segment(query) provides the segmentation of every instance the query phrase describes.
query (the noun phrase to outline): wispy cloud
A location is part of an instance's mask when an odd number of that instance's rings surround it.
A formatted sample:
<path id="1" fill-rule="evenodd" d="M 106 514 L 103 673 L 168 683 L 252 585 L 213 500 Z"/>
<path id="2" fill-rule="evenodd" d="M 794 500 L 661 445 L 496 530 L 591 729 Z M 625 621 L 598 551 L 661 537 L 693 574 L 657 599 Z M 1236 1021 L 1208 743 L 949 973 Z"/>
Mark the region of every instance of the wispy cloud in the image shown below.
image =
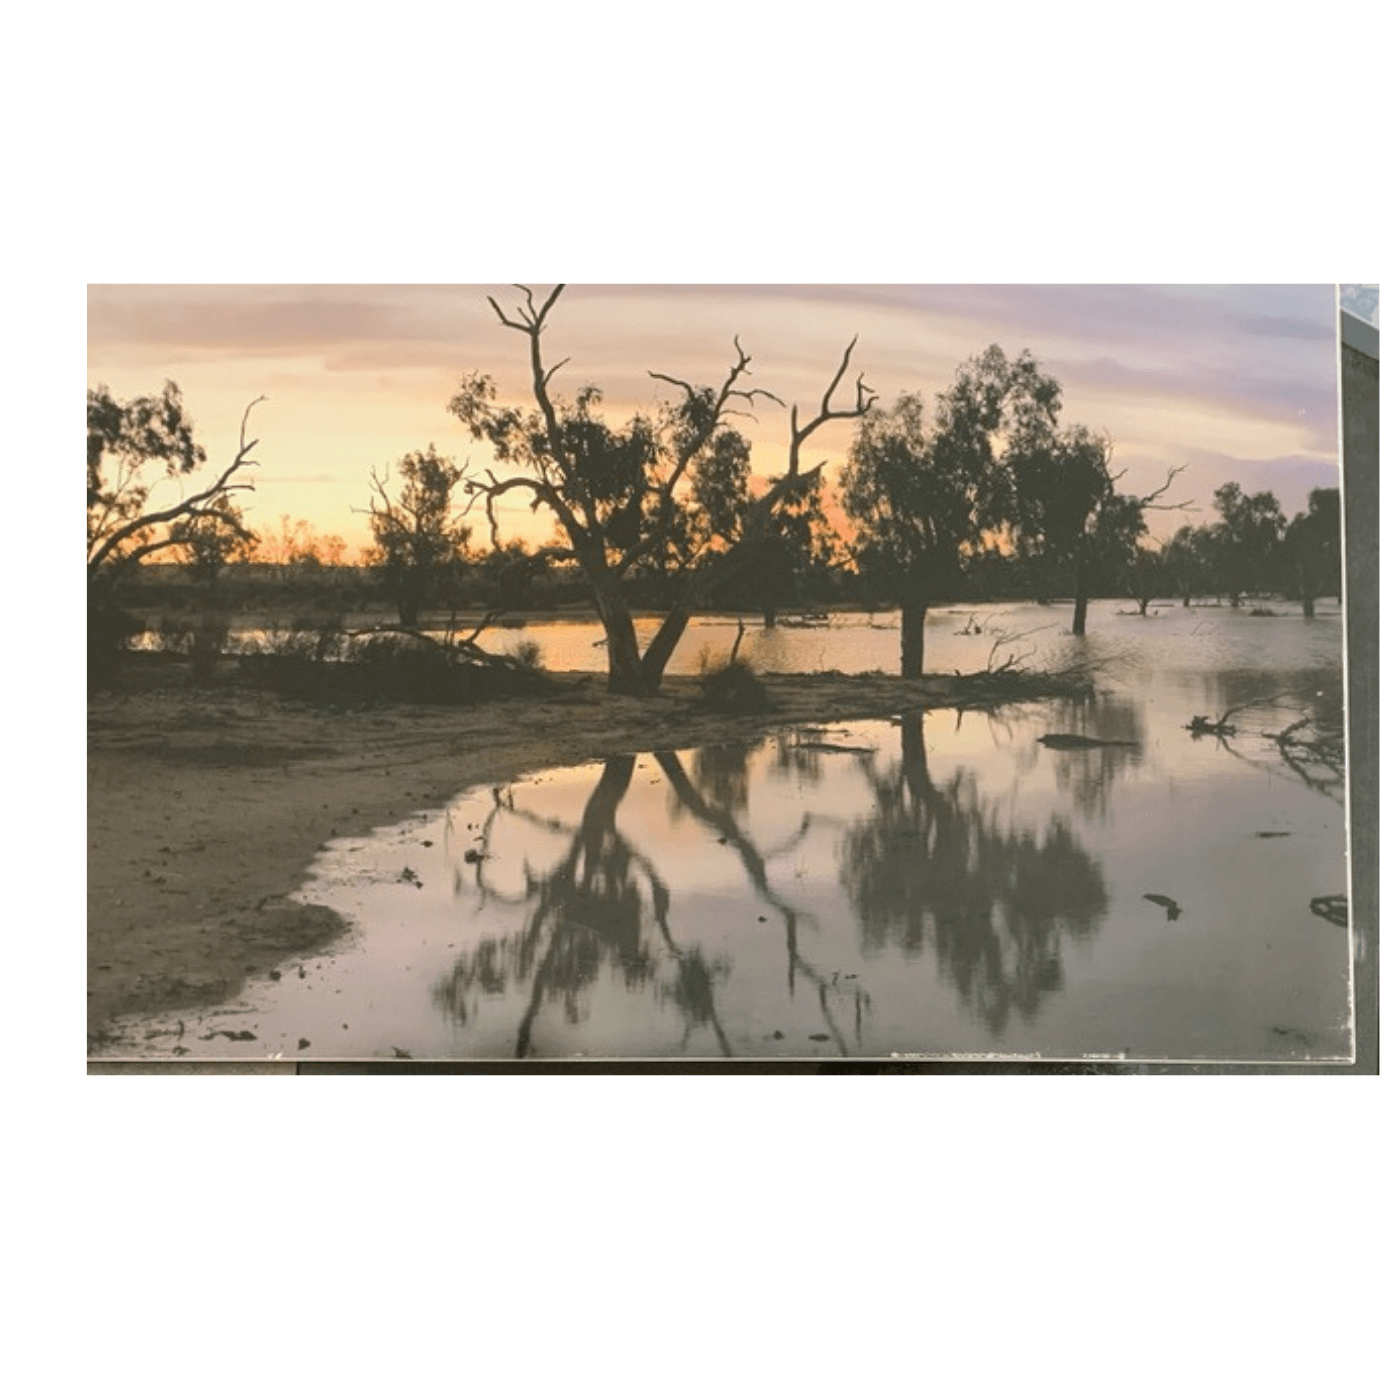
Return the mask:
<path id="1" fill-rule="evenodd" d="M 571 360 L 556 382 L 563 393 L 587 381 L 601 385 L 619 414 L 654 401 L 665 390 L 646 374 L 658 369 L 697 382 L 716 383 L 731 362 L 736 334 L 753 358 L 753 382 L 807 409 L 815 405 L 850 339 L 859 334 L 853 366 L 887 403 L 902 389 L 935 394 L 950 381 L 959 363 L 995 341 L 1012 353 L 1029 348 L 1065 388 L 1065 417 L 1112 433 L 1131 488 L 1146 487 L 1162 465 L 1192 462 L 1193 494 L 1205 495 L 1230 473 L 1252 490 L 1274 481 L 1287 507 L 1300 508 L 1307 489 L 1336 470 L 1335 289 L 1329 286 L 693 285 L 571 285 L 551 315 L 547 354 Z M 237 421 L 235 403 L 269 391 L 274 402 L 264 415 L 265 493 L 292 502 L 268 508 L 303 513 L 296 494 L 325 511 L 337 488 L 348 503 L 360 499 L 366 463 L 383 463 L 434 438 L 447 450 L 479 459 L 445 409 L 463 371 L 482 369 L 496 376 L 504 397 L 522 399 L 530 393 L 523 337 L 501 325 L 486 299 L 489 292 L 509 314 L 522 297 L 510 286 L 274 286 L 96 286 L 89 289 L 89 368 L 93 383 L 110 379 L 116 392 L 142 392 L 176 377 L 200 425 Z M 756 446 L 767 455 L 780 452 L 784 415 L 771 412 L 754 429 Z M 832 431 L 813 452 L 839 461 L 846 435 Z"/>

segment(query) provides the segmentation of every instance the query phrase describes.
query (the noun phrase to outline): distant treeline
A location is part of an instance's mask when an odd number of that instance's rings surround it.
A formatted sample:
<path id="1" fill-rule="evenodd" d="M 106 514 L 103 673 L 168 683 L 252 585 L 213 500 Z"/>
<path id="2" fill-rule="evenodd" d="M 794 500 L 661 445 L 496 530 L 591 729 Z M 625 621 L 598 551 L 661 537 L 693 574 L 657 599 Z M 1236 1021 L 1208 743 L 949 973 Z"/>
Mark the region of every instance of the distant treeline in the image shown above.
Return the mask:
<path id="1" fill-rule="evenodd" d="M 1154 600 L 1239 602 L 1251 596 L 1276 595 L 1311 605 L 1318 597 L 1341 596 L 1340 497 L 1336 488 L 1315 488 L 1306 511 L 1287 522 L 1272 492 L 1247 496 L 1232 482 L 1216 493 L 1214 519 L 1179 529 L 1164 545 L 1144 544 L 1118 570 L 1104 569 L 1092 584 L 1094 596 L 1134 598 L 1144 610 Z M 126 576 L 122 596 L 134 610 L 216 606 L 232 611 L 396 609 L 401 589 L 380 565 L 344 563 L 344 543 L 331 536 L 331 546 L 305 528 L 279 560 L 236 560 L 211 568 L 208 559 L 145 565 Z M 496 550 L 465 549 L 435 569 L 419 605 L 437 611 L 549 611 L 588 607 L 593 597 L 582 569 L 552 549 L 515 541 Z M 839 607 L 884 609 L 898 604 L 898 590 L 886 573 L 864 572 L 833 535 L 819 547 L 778 552 L 752 572 L 738 574 L 715 589 L 710 605 L 716 610 L 768 614 Z M 1072 599 L 1076 580 L 1069 564 L 991 547 L 970 557 L 946 603 Z M 638 610 L 663 611 L 673 603 L 680 580 L 658 568 L 641 568 L 624 584 L 628 601 Z"/>
<path id="2" fill-rule="evenodd" d="M 346 542 L 286 516 L 260 539 L 240 510 L 254 447 L 245 411 L 236 457 L 201 488 L 157 509 L 146 469 L 189 481 L 206 462 L 174 382 L 157 394 L 121 403 L 104 386 L 88 392 L 88 567 L 90 665 L 100 662 L 136 624 L 128 611 L 156 599 L 214 613 L 300 602 L 333 612 L 387 603 L 403 629 L 416 629 L 424 609 L 531 610 L 590 604 L 605 631 L 611 691 L 654 696 L 690 618 L 704 608 L 763 614 L 846 605 L 899 608 L 902 675 L 922 676 L 926 610 L 939 603 L 1072 598 L 1072 632 L 1083 635 L 1090 599 L 1131 595 L 1145 612 L 1152 600 L 1281 593 L 1312 603 L 1342 586 L 1338 490 L 1314 489 L 1307 509 L 1289 522 L 1272 492 L 1247 494 L 1233 481 L 1213 493 L 1214 518 L 1154 542 L 1149 522 L 1192 503 L 1164 499 L 1184 466 L 1144 495 L 1123 491 L 1111 436 L 1064 420 L 1061 386 L 1027 350 L 1012 358 L 994 344 L 960 365 L 951 383 L 930 395 L 899 391 L 887 407 L 851 364 L 857 341 L 848 343 L 823 391 L 813 384 L 806 404 L 786 403 L 753 383 L 752 359 L 736 336 L 728 371 L 708 386 L 649 370 L 661 388 L 654 405 L 623 420 L 605 415 L 603 390 L 587 382 L 561 393 L 545 345 L 547 321 L 564 288 L 539 296 L 527 286 L 512 312 L 488 298 L 501 326 L 517 334 L 532 376 L 531 404 L 502 403 L 492 375 L 469 372 L 446 410 L 491 460 L 472 469 L 429 446 L 370 476 L 366 514 L 373 542 L 358 567 L 346 562 Z M 786 467 L 765 478 L 757 471 L 743 424 L 765 400 L 789 416 Z M 497 511 L 508 501 L 529 507 L 553 532 L 542 547 L 504 539 Z M 843 463 L 809 462 L 813 441 L 841 420 L 856 427 Z M 644 643 L 635 624 L 638 609 L 665 614 Z"/>

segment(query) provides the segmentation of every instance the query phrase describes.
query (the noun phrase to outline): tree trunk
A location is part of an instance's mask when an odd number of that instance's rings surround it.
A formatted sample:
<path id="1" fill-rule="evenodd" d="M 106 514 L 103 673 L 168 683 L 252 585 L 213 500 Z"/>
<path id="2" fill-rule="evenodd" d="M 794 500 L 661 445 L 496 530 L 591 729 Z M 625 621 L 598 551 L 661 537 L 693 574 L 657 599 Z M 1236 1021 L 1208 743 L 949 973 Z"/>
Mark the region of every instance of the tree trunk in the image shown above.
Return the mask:
<path id="1" fill-rule="evenodd" d="M 903 780 L 910 795 L 916 804 L 926 808 L 935 791 L 929 774 L 924 728 L 925 711 L 915 711 L 901 716 L 901 747 Z"/>
<path id="2" fill-rule="evenodd" d="M 1309 589 L 1305 588 L 1302 593 L 1302 600 L 1303 614 L 1306 620 L 1315 618 L 1315 597 Z"/>
<path id="3" fill-rule="evenodd" d="M 777 607 L 776 602 L 770 601 L 765 602 L 763 613 L 765 629 L 773 629 L 776 625 L 776 621 Z"/>
<path id="4" fill-rule="evenodd" d="M 901 605 L 901 678 L 921 678 L 924 670 L 924 628 L 927 603 L 921 600 L 906 600 Z"/>
<path id="5" fill-rule="evenodd" d="M 658 695 L 665 670 L 691 618 L 691 606 L 686 600 L 679 600 L 671 607 L 640 663 L 641 689 L 633 693 L 643 696 Z"/>
<path id="6" fill-rule="evenodd" d="M 609 664 L 608 692 L 638 697 L 655 692 L 644 689 L 643 668 L 631 611 L 614 579 L 606 578 L 601 580 L 592 578 L 595 606 L 605 631 Z"/>
<path id="7" fill-rule="evenodd" d="M 1147 611 L 1150 601 L 1149 599 L 1138 599 L 1139 611 L 1139 615 L 1144 617 L 1147 615 Z"/>
<path id="8" fill-rule="evenodd" d="M 1182 607 L 1189 609 L 1191 606 L 1191 599 L 1192 595 L 1189 590 L 1182 593 Z"/>
<path id="9" fill-rule="evenodd" d="M 1077 636 L 1083 636 L 1086 632 L 1087 609 L 1089 600 L 1086 595 L 1080 594 L 1076 596 L 1072 627 L 1072 635 Z"/>
<path id="10" fill-rule="evenodd" d="M 1076 566 L 1075 575 L 1076 593 L 1072 627 L 1072 636 L 1085 636 L 1089 595 L 1088 566 L 1086 562 L 1081 560 Z"/>

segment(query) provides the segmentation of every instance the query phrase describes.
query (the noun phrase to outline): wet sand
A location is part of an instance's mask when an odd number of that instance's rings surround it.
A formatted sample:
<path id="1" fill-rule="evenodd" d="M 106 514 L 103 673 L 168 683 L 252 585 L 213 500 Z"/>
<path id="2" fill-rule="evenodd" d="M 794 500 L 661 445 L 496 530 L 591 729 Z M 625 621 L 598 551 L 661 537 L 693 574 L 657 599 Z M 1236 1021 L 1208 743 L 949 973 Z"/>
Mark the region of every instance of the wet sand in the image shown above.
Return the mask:
<path id="1" fill-rule="evenodd" d="M 501 699 L 467 707 L 397 705 L 338 711 L 236 685 L 199 690 L 173 675 L 152 689 L 93 697 L 88 706 L 88 1029 L 90 1049 L 101 1045 L 104 1026 L 113 1015 L 216 1003 L 234 996 L 245 978 L 335 939 L 343 925 L 332 911 L 291 900 L 318 849 L 331 837 L 359 835 L 445 801 L 471 786 L 507 781 L 534 770 L 665 748 L 682 749 L 788 725 L 892 715 L 911 708 L 986 702 L 997 694 L 987 684 L 949 676 L 907 681 L 885 676 L 795 675 L 764 677 L 773 708 L 759 715 L 720 715 L 702 708 L 699 684 L 691 676 L 671 678 L 654 701 L 609 696 L 601 675 L 560 675 L 551 697 Z M 1014 680 L 1000 683 L 1003 695 L 1018 687 Z"/>

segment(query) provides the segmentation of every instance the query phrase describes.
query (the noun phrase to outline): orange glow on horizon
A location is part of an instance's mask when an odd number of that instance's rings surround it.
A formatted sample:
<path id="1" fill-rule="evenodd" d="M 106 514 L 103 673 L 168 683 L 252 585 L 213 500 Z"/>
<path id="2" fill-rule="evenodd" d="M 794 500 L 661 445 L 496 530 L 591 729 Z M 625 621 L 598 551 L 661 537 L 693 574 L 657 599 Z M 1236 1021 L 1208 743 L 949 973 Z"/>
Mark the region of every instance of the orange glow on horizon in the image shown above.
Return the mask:
<path id="1" fill-rule="evenodd" d="M 887 407 L 905 389 L 932 399 L 966 358 L 997 342 L 1011 354 L 1028 347 L 1064 387 L 1064 420 L 1111 433 L 1126 490 L 1152 490 L 1170 466 L 1192 463 L 1180 486 L 1203 507 L 1224 480 L 1240 480 L 1247 491 L 1274 489 L 1288 514 L 1305 509 L 1308 489 L 1337 480 L 1335 314 L 1331 288 L 659 287 L 570 287 L 551 313 L 545 349 L 550 362 L 570 357 L 553 385 L 564 396 L 597 382 L 610 422 L 655 407 L 666 387 L 647 377 L 652 368 L 697 383 L 718 383 L 732 362 L 735 333 L 753 359 L 750 383 L 797 404 L 804 420 L 815 410 L 850 338 L 859 335 L 849 374 L 834 397 L 843 407 L 860 373 Z M 249 475 L 258 488 L 242 502 L 251 528 L 275 533 L 283 515 L 307 521 L 315 535 L 342 537 L 352 558 L 368 543 L 369 474 L 429 445 L 482 471 L 490 459 L 446 409 L 464 374 L 478 368 L 496 377 L 502 402 L 529 405 L 524 337 L 500 327 L 485 298 L 492 291 L 508 312 L 520 294 L 490 287 L 90 287 L 88 382 L 106 384 L 122 399 L 157 391 L 167 377 L 179 383 L 212 469 L 233 456 L 244 407 L 265 393 L 250 422 L 260 465 Z M 788 412 L 759 400 L 755 420 L 737 423 L 753 443 L 753 478 L 761 485 L 787 468 Z M 854 428 L 848 420 L 825 424 L 803 448 L 804 470 L 823 460 L 828 499 Z M 507 498 L 497 504 L 502 537 L 543 544 L 554 532 L 546 513 Z M 474 545 L 488 542 L 483 516 L 474 518 Z M 1287 336 L 1268 335 L 1270 317 L 1292 328 Z"/>

